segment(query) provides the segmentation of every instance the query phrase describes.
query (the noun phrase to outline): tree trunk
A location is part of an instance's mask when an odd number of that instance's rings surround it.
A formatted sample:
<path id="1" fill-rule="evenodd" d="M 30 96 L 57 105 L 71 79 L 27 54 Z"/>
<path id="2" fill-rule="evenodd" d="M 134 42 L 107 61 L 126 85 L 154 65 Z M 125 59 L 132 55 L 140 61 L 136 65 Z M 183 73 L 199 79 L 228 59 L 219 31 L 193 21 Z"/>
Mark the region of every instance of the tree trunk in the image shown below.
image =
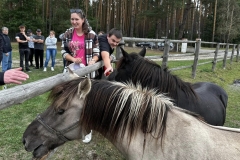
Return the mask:
<path id="1" fill-rule="evenodd" d="M 214 39 L 215 35 L 216 22 L 217 10 L 217 0 L 215 0 L 214 14 L 214 20 L 213 25 L 213 29 L 212 42 L 214 42 L 214 41 L 215 37 Z"/>
<path id="2" fill-rule="evenodd" d="M 202 37 L 201 36 L 201 19 L 202 9 L 202 5 L 200 0 L 199 1 L 199 15 L 198 19 L 199 17 L 198 24 L 198 32 L 199 30 L 198 34 L 198 38 Z"/>
<path id="3" fill-rule="evenodd" d="M 134 30 L 134 26 L 135 22 L 134 24 L 135 16 L 135 10 L 136 6 L 135 8 L 136 2 L 136 0 L 132 0 L 132 8 L 131 17 L 130 30 L 130 37 L 133 37 L 134 33 L 133 34 Z"/>
<path id="4" fill-rule="evenodd" d="M 184 6 L 184 10 L 182 22 L 179 27 L 179 31 L 178 38 L 179 39 L 185 38 L 183 36 L 184 29 L 187 21 L 188 13 L 190 10 L 191 4 L 191 0 L 188 0 L 188 1 L 185 7 Z"/>

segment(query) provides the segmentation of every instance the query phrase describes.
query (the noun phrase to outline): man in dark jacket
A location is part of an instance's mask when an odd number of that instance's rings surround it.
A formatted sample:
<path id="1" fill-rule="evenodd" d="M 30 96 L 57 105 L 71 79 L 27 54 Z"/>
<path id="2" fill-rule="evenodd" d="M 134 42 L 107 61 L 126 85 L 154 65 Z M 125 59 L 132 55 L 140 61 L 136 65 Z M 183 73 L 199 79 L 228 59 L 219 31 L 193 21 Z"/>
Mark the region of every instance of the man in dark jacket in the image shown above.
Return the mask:
<path id="1" fill-rule="evenodd" d="M 0 63 L 1 65 L 2 57 L 2 52 L 3 54 L 2 50 L 3 52 L 2 48 L 3 42 L 2 37 L 2 33 L 0 33 Z"/>
<path id="2" fill-rule="evenodd" d="M 8 35 L 8 28 L 6 27 L 2 27 L 2 42 L 3 40 L 2 49 L 2 70 L 3 72 L 12 68 L 12 48 L 10 39 Z"/>

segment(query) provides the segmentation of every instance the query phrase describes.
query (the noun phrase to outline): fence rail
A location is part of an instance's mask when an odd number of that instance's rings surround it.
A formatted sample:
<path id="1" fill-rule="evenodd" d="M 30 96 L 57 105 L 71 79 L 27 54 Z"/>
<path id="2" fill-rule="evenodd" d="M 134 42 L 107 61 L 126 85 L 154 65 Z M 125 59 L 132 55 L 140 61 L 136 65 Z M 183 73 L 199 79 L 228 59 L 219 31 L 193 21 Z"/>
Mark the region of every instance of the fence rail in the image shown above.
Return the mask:
<path id="1" fill-rule="evenodd" d="M 119 47 L 127 43 L 131 44 L 134 48 L 136 42 L 153 42 L 157 43 L 160 42 L 164 42 L 164 48 L 163 55 L 161 56 L 149 56 L 145 58 L 153 59 L 157 59 L 161 58 L 162 60 L 162 67 L 165 68 L 167 67 L 168 59 L 170 57 L 191 56 L 193 56 L 193 65 L 189 66 L 182 66 L 177 68 L 173 68 L 169 70 L 177 70 L 181 69 L 190 68 L 192 67 L 192 78 L 196 77 L 197 66 L 212 63 L 212 71 L 214 71 L 216 67 L 216 65 L 220 58 L 218 57 L 220 53 L 224 53 L 223 59 L 223 70 L 224 68 L 225 70 L 226 66 L 227 59 L 230 59 L 230 63 L 232 63 L 235 54 L 237 63 L 239 60 L 239 51 L 240 45 L 238 44 L 222 43 L 201 41 L 200 39 L 195 40 L 197 41 L 179 40 L 159 39 L 151 39 L 137 38 L 123 37 L 123 39 L 120 44 L 122 44 L 118 47 L 117 52 L 117 60 L 122 56 L 121 51 Z M 195 45 L 194 52 L 192 53 L 176 55 L 170 54 L 170 43 L 174 43 L 177 44 L 176 47 L 178 52 L 178 45 L 182 43 L 194 43 Z M 202 63 L 198 64 L 199 56 L 202 55 L 207 55 L 211 53 L 215 53 L 212 61 Z M 215 50 L 206 52 L 204 53 L 200 53 L 201 48 L 201 44 L 207 44 L 216 45 L 216 46 Z M 220 51 L 219 49 L 221 46 L 226 48 L 225 49 L 224 51 Z M 229 51 L 230 46 L 232 46 L 232 51 Z M 231 53 L 231 56 L 228 56 L 229 53 Z M 237 47 L 237 52 L 236 50 Z"/>

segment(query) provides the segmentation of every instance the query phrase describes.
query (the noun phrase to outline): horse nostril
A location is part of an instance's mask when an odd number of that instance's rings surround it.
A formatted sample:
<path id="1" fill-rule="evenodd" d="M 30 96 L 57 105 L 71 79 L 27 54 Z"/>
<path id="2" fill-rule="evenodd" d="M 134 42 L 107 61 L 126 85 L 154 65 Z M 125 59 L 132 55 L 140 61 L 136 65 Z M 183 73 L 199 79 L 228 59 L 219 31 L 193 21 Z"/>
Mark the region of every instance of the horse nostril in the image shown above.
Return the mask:
<path id="1" fill-rule="evenodd" d="M 25 146 L 26 140 L 25 142 L 25 138 L 24 139 L 23 137 L 22 142 Z"/>

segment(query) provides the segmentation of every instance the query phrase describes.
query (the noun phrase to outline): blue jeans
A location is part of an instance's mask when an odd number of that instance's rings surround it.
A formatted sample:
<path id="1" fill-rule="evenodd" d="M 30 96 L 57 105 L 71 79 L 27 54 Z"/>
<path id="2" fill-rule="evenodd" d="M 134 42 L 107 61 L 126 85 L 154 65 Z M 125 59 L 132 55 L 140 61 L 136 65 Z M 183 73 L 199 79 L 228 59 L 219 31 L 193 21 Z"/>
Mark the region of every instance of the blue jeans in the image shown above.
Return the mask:
<path id="1" fill-rule="evenodd" d="M 7 53 L 2 53 L 3 58 L 2 59 L 2 71 L 4 72 L 12 68 L 12 52 L 11 51 Z M 6 55 L 7 54 L 9 55 Z"/>
<path id="2" fill-rule="evenodd" d="M 55 59 L 57 51 L 57 49 L 47 49 L 46 52 L 46 58 L 44 67 L 47 67 L 48 66 L 48 62 L 49 62 L 51 56 L 52 63 L 52 67 L 56 66 L 55 65 Z"/>

